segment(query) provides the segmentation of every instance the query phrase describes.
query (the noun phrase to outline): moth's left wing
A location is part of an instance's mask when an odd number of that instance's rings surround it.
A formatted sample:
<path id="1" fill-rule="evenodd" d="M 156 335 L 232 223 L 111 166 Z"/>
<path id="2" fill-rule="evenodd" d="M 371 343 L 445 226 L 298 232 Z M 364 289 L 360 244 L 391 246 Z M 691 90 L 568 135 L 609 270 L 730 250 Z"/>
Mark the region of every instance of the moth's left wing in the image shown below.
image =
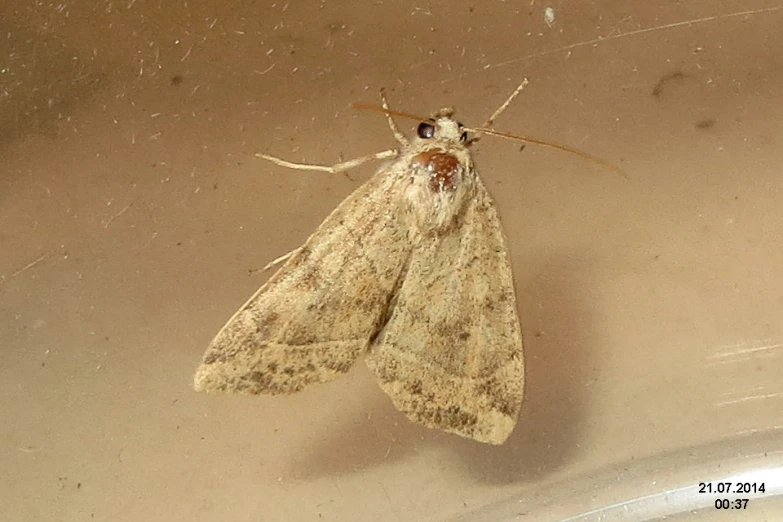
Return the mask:
<path id="1" fill-rule="evenodd" d="M 326 382 L 348 371 L 357 359 L 367 351 L 373 338 L 385 320 L 390 301 L 404 270 L 411 246 L 397 209 L 398 179 L 391 166 L 384 167 L 340 204 L 310 237 L 266 283 L 240 309 L 219 332 L 207 349 L 194 378 L 194 387 L 200 391 L 225 391 L 250 394 L 276 394 L 293 393 L 313 384 Z"/>
<path id="2" fill-rule="evenodd" d="M 478 179 L 477 193 L 460 219 L 460 223 L 449 234 L 423 239 L 412 254 L 410 267 L 402 284 L 390 319 L 376 339 L 366 361 L 397 408 L 413 421 L 482 442 L 500 444 L 505 441 L 515 426 L 522 401 L 524 380 L 523 349 L 511 269 L 499 220 L 492 199 Z"/>

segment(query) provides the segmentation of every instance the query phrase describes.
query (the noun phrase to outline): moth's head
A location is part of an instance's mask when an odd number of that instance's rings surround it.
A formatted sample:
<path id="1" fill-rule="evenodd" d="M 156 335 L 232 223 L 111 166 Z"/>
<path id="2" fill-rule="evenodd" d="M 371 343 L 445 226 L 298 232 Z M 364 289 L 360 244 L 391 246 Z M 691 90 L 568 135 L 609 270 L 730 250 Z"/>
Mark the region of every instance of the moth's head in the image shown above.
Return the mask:
<path id="1" fill-rule="evenodd" d="M 437 112 L 434 117 L 421 122 L 417 128 L 417 135 L 420 140 L 431 140 L 458 142 L 468 144 L 468 136 L 462 124 L 453 119 L 454 110 L 449 108 L 444 108 Z"/>
<path id="2" fill-rule="evenodd" d="M 454 109 L 441 109 L 433 117 L 421 122 L 417 128 L 418 141 L 411 146 L 412 155 L 410 161 L 411 170 L 422 180 L 426 180 L 430 193 L 441 194 L 452 194 L 465 185 L 465 177 L 470 175 L 472 168 L 472 163 L 469 152 L 465 149 L 469 143 L 467 133 L 463 125 L 453 118 Z"/>

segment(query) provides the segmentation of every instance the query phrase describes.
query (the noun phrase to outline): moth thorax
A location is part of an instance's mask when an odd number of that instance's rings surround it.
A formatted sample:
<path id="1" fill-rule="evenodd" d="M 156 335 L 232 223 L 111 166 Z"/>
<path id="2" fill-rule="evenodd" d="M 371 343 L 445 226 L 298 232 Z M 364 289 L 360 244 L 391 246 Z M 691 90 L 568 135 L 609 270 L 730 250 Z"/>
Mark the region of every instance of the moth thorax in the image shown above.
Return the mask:
<path id="1" fill-rule="evenodd" d="M 428 186 L 433 193 L 452 192 L 456 190 L 461 180 L 464 168 L 459 160 L 452 155 L 436 150 L 432 150 L 420 153 L 413 157 L 411 162 L 411 166 L 416 169 L 423 169 L 429 176 Z"/>

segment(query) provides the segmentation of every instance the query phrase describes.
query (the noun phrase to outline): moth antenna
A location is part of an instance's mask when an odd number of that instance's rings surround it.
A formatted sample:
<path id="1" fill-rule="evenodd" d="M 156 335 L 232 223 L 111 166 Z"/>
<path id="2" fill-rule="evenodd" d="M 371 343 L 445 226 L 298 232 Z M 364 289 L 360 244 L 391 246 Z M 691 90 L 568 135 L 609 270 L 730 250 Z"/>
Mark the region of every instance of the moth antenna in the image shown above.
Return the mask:
<path id="1" fill-rule="evenodd" d="M 369 110 L 389 115 L 415 120 L 421 122 L 428 121 L 430 117 L 423 117 L 416 115 L 395 110 L 383 108 L 383 107 L 371 104 L 357 103 L 353 103 L 351 107 L 361 110 Z"/>
<path id="2" fill-rule="evenodd" d="M 538 145 L 547 147 L 574 154 L 592 162 L 599 164 L 612 170 L 626 180 L 629 179 L 623 170 L 608 161 L 576 149 L 550 142 L 526 136 L 518 135 L 480 127 L 476 128 L 464 127 L 465 130 L 478 134 L 485 134 L 525 143 L 532 143 Z"/>
<path id="3" fill-rule="evenodd" d="M 498 108 L 482 126 L 482 128 L 489 128 L 493 127 L 494 120 L 502 114 L 515 99 L 524 89 L 529 83 L 528 79 L 524 78 L 523 82 L 519 85 L 507 100 Z"/>
<path id="4" fill-rule="evenodd" d="M 623 178 L 627 180 L 629 179 L 623 170 L 609 162 L 600 158 L 573 148 L 526 136 L 512 134 L 482 127 L 462 127 L 466 131 L 480 134 L 491 135 L 525 143 L 530 143 L 555 149 L 573 154 L 608 168 Z M 420 122 L 429 120 L 429 118 L 391 109 L 387 109 L 376 105 L 360 103 L 353 103 L 353 108 L 361 110 L 369 110 L 399 117 L 415 120 Z M 526 84 L 523 82 L 508 101 L 512 100 L 519 94 Z M 494 117 L 501 112 L 509 103 L 505 103 L 493 116 Z"/>

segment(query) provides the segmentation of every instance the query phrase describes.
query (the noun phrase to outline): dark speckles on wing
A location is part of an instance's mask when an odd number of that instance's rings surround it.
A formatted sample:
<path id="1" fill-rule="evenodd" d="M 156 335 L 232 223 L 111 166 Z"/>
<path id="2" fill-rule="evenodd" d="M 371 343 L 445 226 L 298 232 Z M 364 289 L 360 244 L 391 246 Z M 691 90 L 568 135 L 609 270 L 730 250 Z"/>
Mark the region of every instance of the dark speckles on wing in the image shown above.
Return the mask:
<path id="1" fill-rule="evenodd" d="M 407 387 L 407 391 L 412 395 L 421 395 L 423 390 L 422 386 L 422 382 L 420 380 L 416 380 L 408 385 Z"/>
<path id="2" fill-rule="evenodd" d="M 213 364 L 220 359 L 220 352 L 213 351 L 206 354 L 203 360 L 203 363 L 209 365 Z"/>
<path id="3" fill-rule="evenodd" d="M 264 336 L 267 331 L 271 328 L 275 326 L 279 319 L 279 314 L 274 312 L 270 312 L 258 318 L 255 331 L 260 336 Z"/>
<path id="4" fill-rule="evenodd" d="M 269 386 L 272 381 L 272 376 L 258 371 L 254 371 L 247 375 L 247 379 L 251 381 L 256 383 L 260 388 L 265 388 Z"/>
<path id="5" fill-rule="evenodd" d="M 464 430 L 476 425 L 478 420 L 476 415 L 463 411 L 459 406 L 453 405 L 446 408 L 437 408 L 431 412 L 431 418 L 436 425 L 444 427 L 445 429 Z"/>
<path id="6" fill-rule="evenodd" d="M 285 331 L 285 335 L 284 339 L 285 343 L 291 345 L 296 346 L 300 346 L 309 342 L 313 335 L 305 328 L 297 327 L 292 327 Z"/>
<path id="7" fill-rule="evenodd" d="M 326 363 L 326 367 L 336 372 L 341 373 L 345 373 L 349 371 L 353 365 L 353 361 L 347 361 L 335 360 L 333 361 L 329 361 Z"/>
<path id="8" fill-rule="evenodd" d="M 318 286 L 319 278 L 319 274 L 314 269 L 302 274 L 301 279 L 298 286 L 301 291 L 307 292 L 311 292 L 316 290 Z"/>
<path id="9" fill-rule="evenodd" d="M 478 385 L 476 390 L 479 394 L 484 395 L 490 399 L 492 408 L 507 416 L 513 416 L 517 414 L 517 407 L 509 402 L 508 397 L 504 396 L 502 383 L 498 382 L 496 378 L 488 378 Z"/>

